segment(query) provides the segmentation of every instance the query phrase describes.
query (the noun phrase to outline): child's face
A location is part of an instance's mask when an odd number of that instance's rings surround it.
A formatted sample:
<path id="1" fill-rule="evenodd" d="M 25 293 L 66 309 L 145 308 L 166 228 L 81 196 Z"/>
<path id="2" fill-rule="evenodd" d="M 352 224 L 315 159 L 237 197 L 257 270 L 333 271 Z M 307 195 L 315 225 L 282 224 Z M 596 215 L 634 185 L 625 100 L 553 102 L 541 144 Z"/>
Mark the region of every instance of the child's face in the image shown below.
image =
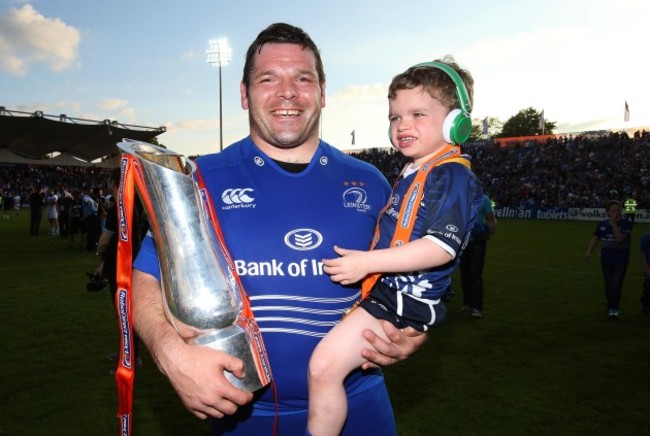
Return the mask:
<path id="1" fill-rule="evenodd" d="M 607 215 L 610 220 L 620 221 L 622 216 L 622 209 L 620 205 L 611 205 L 609 209 L 605 210 Z"/>
<path id="2" fill-rule="evenodd" d="M 439 101 L 433 98 L 421 87 L 397 91 L 395 99 L 389 99 L 389 117 L 391 132 L 391 142 L 403 155 L 413 160 L 415 164 L 421 164 L 427 160 L 446 145 L 442 132 L 442 126 L 448 111 Z"/>

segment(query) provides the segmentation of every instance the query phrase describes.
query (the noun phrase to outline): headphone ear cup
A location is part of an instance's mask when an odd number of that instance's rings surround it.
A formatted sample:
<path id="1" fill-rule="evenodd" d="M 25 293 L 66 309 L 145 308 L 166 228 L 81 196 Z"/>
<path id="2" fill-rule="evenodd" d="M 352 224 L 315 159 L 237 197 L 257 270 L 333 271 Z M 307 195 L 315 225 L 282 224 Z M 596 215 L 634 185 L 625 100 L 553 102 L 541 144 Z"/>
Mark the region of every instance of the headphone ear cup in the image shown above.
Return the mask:
<path id="1" fill-rule="evenodd" d="M 452 138 L 455 144 L 460 145 L 464 144 L 469 138 L 471 134 L 472 128 L 472 122 L 470 116 L 464 112 L 457 116 L 453 133 Z"/>
<path id="2" fill-rule="evenodd" d="M 461 145 L 467 141 L 471 133 L 471 118 L 465 113 L 459 109 L 452 109 L 444 120 L 442 131 L 444 139 L 449 143 L 457 145 Z"/>
<path id="3" fill-rule="evenodd" d="M 457 116 L 461 114 L 460 109 L 454 109 L 448 113 L 443 123 L 442 129 L 442 133 L 444 138 L 446 142 L 454 144 L 453 135 L 455 121 Z"/>

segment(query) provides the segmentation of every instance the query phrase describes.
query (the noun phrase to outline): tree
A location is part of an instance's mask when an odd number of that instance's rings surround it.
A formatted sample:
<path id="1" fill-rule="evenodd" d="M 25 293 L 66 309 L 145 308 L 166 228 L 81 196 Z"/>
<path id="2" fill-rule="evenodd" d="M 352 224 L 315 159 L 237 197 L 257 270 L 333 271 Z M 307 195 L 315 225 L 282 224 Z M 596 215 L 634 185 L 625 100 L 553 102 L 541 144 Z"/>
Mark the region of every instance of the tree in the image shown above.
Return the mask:
<path id="1" fill-rule="evenodd" d="M 470 135 L 468 139 L 469 142 L 471 142 L 479 140 L 483 138 L 482 131 L 482 125 L 477 120 L 473 120 L 472 127 Z"/>
<path id="2" fill-rule="evenodd" d="M 556 123 L 551 121 L 545 120 L 544 125 L 544 129 L 541 128 L 540 123 L 540 119 L 541 113 L 533 108 L 529 107 L 521 110 L 515 115 L 507 120 L 504 124 L 500 134 L 496 135 L 498 137 L 505 137 L 528 136 L 547 134 L 552 134 L 556 127 Z"/>
<path id="3" fill-rule="evenodd" d="M 162 148 L 167 148 L 165 145 L 159 142 L 158 137 L 153 137 L 149 142 L 154 145 L 158 146 Z"/>
<path id="4" fill-rule="evenodd" d="M 501 120 L 495 117 L 487 117 L 487 133 L 485 136 L 483 133 L 483 125 L 484 119 L 472 119 L 472 130 L 470 136 L 468 140 L 473 141 L 483 140 L 495 137 L 497 132 L 501 130 L 503 123 Z"/>

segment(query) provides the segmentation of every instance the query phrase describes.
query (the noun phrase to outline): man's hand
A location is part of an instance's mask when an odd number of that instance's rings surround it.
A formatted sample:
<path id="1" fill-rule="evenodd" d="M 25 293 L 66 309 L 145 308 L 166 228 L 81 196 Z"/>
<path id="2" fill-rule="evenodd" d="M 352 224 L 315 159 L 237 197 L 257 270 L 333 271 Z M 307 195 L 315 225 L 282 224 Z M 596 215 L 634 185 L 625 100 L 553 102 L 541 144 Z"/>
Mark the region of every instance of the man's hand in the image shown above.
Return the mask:
<path id="1" fill-rule="evenodd" d="M 385 341 L 376 335 L 373 331 L 368 329 L 363 332 L 364 338 L 376 349 L 362 349 L 361 356 L 367 360 L 362 366 L 363 370 L 391 365 L 406 359 L 416 352 L 423 346 L 427 339 L 427 335 L 410 327 L 401 330 L 397 328 L 389 322 L 384 320 L 379 320 L 383 328 L 390 341 L 390 342 Z"/>
<path id="2" fill-rule="evenodd" d="M 146 273 L 134 270 L 133 277 L 133 299 L 134 325 L 140 338 L 147 348 L 162 373 L 166 375 L 187 409 L 199 418 L 204 419 L 209 416 L 218 418 L 235 413 L 238 407 L 252 401 L 254 394 L 236 388 L 225 378 L 224 371 L 232 372 L 237 377 L 243 376 L 244 365 L 241 360 L 226 353 L 203 346 L 187 344 L 166 319 L 160 284 L 156 278 Z M 180 329 L 188 337 L 193 337 L 187 332 L 188 326 Z"/>
<path id="3" fill-rule="evenodd" d="M 240 359 L 222 352 L 203 346 L 185 344 L 168 354 L 165 359 L 166 363 L 161 366 L 186 408 L 199 418 L 204 419 L 208 417 L 218 418 L 235 413 L 238 407 L 248 403 L 253 400 L 253 394 L 249 392 L 235 388 L 224 375 L 224 370 L 230 371 L 236 376 L 241 377 L 244 373 L 244 364 Z"/>

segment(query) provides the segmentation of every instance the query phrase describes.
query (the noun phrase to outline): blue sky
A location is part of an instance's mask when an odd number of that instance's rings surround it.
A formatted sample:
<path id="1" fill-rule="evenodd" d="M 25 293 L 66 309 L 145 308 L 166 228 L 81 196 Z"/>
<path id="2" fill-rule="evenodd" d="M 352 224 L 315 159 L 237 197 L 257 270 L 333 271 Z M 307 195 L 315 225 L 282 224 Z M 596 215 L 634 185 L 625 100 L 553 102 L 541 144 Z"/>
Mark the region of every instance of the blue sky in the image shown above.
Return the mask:
<path id="1" fill-rule="evenodd" d="M 647 79 L 650 63 L 647 53 L 649 6 L 647 1 L 554 0 L 540 1 L 494 0 L 490 2 L 415 0 L 408 2 L 384 1 L 313 1 L 256 2 L 251 0 L 130 1 L 66 0 L 0 0 L 0 107 L 101 120 L 106 118 L 124 123 L 168 127 L 159 140 L 173 150 L 186 154 L 203 154 L 219 149 L 218 70 L 207 64 L 205 55 L 209 39 L 227 37 L 233 52 L 233 62 L 222 70 L 224 145 L 248 134 L 247 113 L 240 108 L 239 90 L 245 51 L 256 35 L 271 22 L 284 21 L 304 28 L 320 47 L 327 76 L 327 105 L 323 115 L 322 138 L 342 149 L 351 149 L 350 132 L 356 130 L 356 147 L 388 146 L 386 89 L 392 77 L 413 64 L 449 55 L 472 72 L 475 80 L 474 118 L 497 117 L 504 121 L 526 107 L 544 110 L 547 119 L 556 122 L 559 132 L 646 127 L 650 125 L 650 87 Z M 630 122 L 623 123 L 624 101 L 630 105 Z"/>

